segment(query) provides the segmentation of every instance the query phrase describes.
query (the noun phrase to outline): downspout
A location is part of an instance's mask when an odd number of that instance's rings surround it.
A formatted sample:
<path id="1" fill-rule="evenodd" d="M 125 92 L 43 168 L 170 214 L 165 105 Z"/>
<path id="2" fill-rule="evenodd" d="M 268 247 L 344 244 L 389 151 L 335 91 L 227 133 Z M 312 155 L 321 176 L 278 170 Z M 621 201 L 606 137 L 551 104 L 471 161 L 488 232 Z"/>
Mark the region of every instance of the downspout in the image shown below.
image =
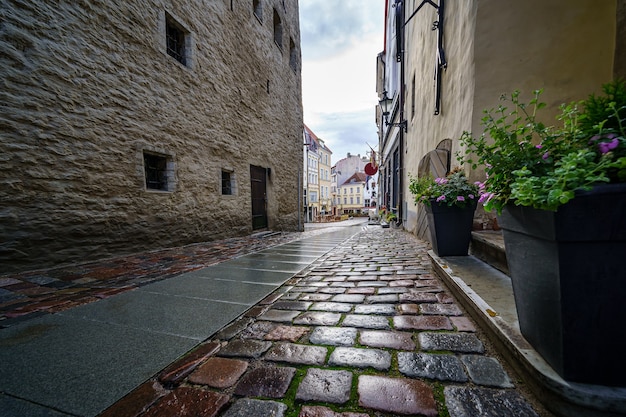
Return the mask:
<path id="1" fill-rule="evenodd" d="M 405 27 L 404 22 L 404 4 L 403 0 L 399 0 L 397 7 L 400 7 L 401 19 L 402 25 L 396 31 L 396 36 L 401 36 L 400 43 L 401 48 L 400 53 L 400 70 L 399 111 L 399 122 L 405 121 L 404 115 L 405 103 L 405 40 L 404 31 Z M 404 224 L 404 209 L 404 193 L 403 189 L 404 185 L 404 150 L 405 130 L 407 126 L 399 126 L 399 170 L 398 221 L 400 224 Z"/>
<path id="2" fill-rule="evenodd" d="M 298 179 L 297 183 L 298 191 L 298 202 L 297 207 L 298 225 L 298 229 L 296 229 L 300 232 L 304 231 L 302 224 L 302 195 L 303 191 L 302 186 L 302 176 L 303 176 L 301 171 L 302 169 L 300 166 L 298 169 Z"/>

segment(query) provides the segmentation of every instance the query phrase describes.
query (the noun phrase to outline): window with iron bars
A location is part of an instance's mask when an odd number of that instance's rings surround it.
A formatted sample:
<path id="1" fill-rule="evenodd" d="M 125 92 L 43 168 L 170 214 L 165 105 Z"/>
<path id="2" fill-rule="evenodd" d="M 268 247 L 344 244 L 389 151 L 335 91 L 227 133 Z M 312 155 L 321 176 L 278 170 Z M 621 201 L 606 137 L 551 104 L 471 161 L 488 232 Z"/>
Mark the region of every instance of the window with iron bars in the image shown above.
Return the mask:
<path id="1" fill-rule="evenodd" d="M 186 31 L 182 29 L 182 26 L 175 21 L 170 15 L 166 14 L 166 43 L 167 53 L 183 65 L 187 65 L 186 46 L 186 41 L 187 35 Z"/>
<path id="2" fill-rule="evenodd" d="M 222 170 L 222 176 L 221 180 L 222 184 L 222 195 L 233 195 L 233 191 L 232 172 L 224 170 Z"/>
<path id="3" fill-rule="evenodd" d="M 144 161 L 145 183 L 147 189 L 168 191 L 167 174 L 167 157 L 144 152 Z"/>

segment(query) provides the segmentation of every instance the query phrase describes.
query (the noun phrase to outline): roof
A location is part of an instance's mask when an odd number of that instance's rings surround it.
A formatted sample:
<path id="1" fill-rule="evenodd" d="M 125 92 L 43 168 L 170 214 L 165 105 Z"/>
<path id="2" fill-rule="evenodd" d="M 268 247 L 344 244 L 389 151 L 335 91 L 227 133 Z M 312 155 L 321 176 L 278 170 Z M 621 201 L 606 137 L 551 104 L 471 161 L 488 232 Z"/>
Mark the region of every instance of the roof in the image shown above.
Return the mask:
<path id="1" fill-rule="evenodd" d="M 327 152 L 332 154 L 332 151 L 325 145 L 324 141 L 317 136 L 305 123 L 304 125 L 305 135 L 307 135 L 311 138 L 312 142 L 313 148 L 317 149 L 318 146 Z"/>
<path id="2" fill-rule="evenodd" d="M 367 181 L 367 177 L 365 173 L 361 172 L 357 172 L 354 174 L 345 181 L 342 185 L 346 185 L 352 183 L 364 183 Z"/>

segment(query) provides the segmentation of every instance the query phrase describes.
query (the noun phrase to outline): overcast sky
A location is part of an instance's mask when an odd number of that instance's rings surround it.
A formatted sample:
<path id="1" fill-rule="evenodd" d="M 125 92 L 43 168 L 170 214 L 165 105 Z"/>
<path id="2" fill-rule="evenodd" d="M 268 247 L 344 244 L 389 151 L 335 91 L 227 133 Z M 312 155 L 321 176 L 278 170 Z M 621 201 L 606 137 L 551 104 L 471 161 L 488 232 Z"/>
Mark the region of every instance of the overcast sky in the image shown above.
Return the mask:
<path id="1" fill-rule="evenodd" d="M 383 50 L 384 0 L 299 0 L 302 56 L 302 75 L 304 122 L 319 137 L 323 140 L 333 153 L 332 158 L 333 165 L 348 153 L 365 155 L 369 144 L 376 150 L 378 143 L 374 109 L 378 101 L 375 89 L 376 55 Z"/>

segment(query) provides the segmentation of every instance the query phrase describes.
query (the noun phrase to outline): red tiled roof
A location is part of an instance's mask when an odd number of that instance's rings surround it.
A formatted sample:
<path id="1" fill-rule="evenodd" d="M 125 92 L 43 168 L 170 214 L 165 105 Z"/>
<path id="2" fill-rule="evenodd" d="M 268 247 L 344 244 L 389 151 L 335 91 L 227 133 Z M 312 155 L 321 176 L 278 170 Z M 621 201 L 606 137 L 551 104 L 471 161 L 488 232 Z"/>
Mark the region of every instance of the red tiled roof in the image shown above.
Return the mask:
<path id="1" fill-rule="evenodd" d="M 354 174 L 345 181 L 342 185 L 344 185 L 349 184 L 355 182 L 361 182 L 365 183 L 367 181 L 367 177 L 365 173 L 361 172 L 357 172 Z"/>

